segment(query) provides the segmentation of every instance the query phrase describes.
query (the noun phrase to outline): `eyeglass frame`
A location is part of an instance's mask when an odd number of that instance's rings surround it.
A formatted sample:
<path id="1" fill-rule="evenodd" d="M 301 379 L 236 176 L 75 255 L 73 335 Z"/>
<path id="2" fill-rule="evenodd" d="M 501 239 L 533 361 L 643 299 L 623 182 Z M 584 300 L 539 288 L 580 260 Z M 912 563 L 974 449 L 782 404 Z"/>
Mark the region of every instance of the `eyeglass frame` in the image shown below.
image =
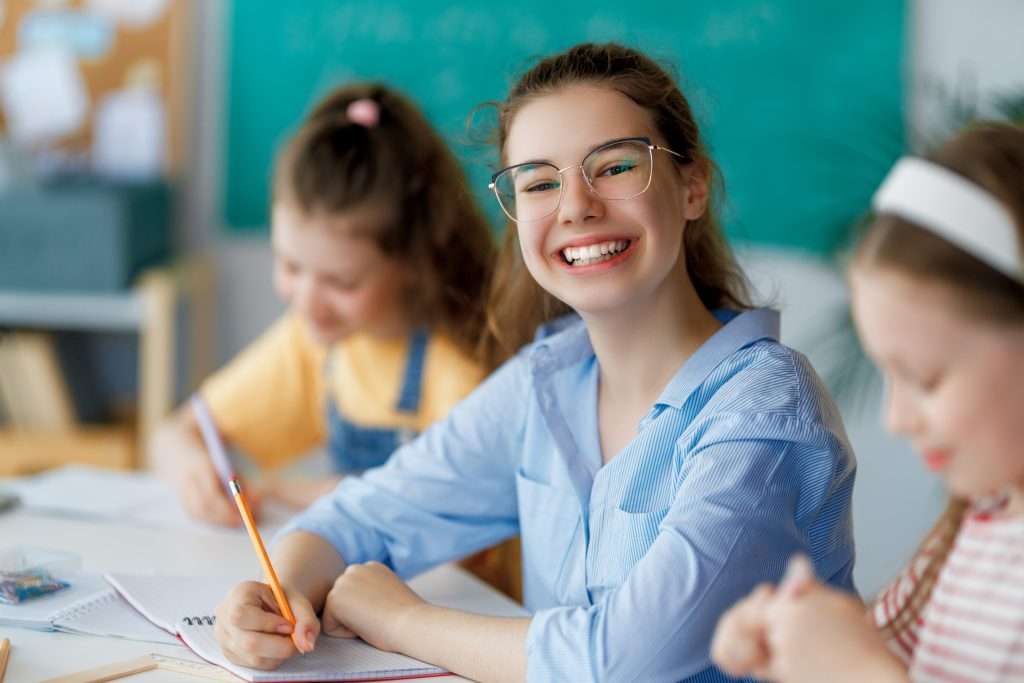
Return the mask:
<path id="1" fill-rule="evenodd" d="M 564 195 L 564 183 L 559 184 L 559 197 L 553 209 L 548 213 L 538 217 L 524 220 L 513 217 L 505 207 L 501 199 L 496 186 L 496 181 L 498 177 L 510 170 L 522 166 L 528 166 L 547 165 L 554 169 L 560 178 L 564 172 L 578 168 L 590 192 L 605 201 L 623 201 L 632 199 L 645 193 L 653 183 L 654 168 L 654 151 L 661 151 L 666 152 L 680 159 L 681 163 L 688 164 L 694 160 L 691 156 L 679 153 L 669 148 L 654 144 L 651 139 L 645 136 L 631 136 L 609 140 L 590 150 L 579 163 L 560 169 L 552 163 L 545 161 L 527 161 L 505 167 L 492 174 L 488 187 L 494 194 L 503 213 L 511 220 L 516 223 L 541 220 L 555 214 L 560 208 Z M 618 198 L 611 198 L 603 197 L 594 187 L 583 166 L 586 159 L 595 153 L 607 148 L 625 142 L 641 142 L 647 147 L 651 166 L 651 172 L 644 188 L 638 192 L 628 197 Z"/>

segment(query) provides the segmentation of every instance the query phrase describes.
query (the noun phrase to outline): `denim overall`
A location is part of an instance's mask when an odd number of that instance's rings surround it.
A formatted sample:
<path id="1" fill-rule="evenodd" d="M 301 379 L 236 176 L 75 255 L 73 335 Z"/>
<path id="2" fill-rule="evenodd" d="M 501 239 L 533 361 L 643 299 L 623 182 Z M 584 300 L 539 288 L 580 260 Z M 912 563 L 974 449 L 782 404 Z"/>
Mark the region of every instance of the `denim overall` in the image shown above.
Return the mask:
<path id="1" fill-rule="evenodd" d="M 356 473 L 383 464 L 396 449 L 416 436 L 413 429 L 366 427 L 354 424 L 339 413 L 333 394 L 328 389 L 327 406 L 328 436 L 328 450 L 334 471 L 346 474 Z M 429 336 L 428 330 L 419 329 L 410 336 L 405 371 L 399 397 L 395 408 L 398 413 L 417 414 L 420 405 L 423 368 Z M 331 371 L 331 354 L 329 354 L 325 369 L 330 387 Z"/>

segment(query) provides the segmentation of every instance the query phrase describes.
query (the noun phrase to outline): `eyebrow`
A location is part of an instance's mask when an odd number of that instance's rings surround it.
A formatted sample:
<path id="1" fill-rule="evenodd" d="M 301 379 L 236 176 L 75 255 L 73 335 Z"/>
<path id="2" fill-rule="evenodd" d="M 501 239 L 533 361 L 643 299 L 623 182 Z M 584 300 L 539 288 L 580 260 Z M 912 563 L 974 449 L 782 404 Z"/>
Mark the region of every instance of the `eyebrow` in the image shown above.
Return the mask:
<path id="1" fill-rule="evenodd" d="M 348 271 L 344 272 L 317 270 L 317 275 L 329 277 L 339 280 L 348 281 L 360 280 L 365 278 L 367 268 L 357 269 L 354 273 Z M 297 264 L 298 262 L 296 258 L 286 253 L 272 245 L 272 256 L 286 261 L 292 264 Z"/>
<path id="2" fill-rule="evenodd" d="M 609 139 L 595 145 L 585 152 L 581 160 L 598 149 L 618 142 L 627 141 L 639 141 L 646 138 L 646 136 L 638 135 L 625 136 Z M 532 159 L 507 165 L 506 168 L 516 167 L 533 164 L 547 164 L 558 168 L 558 166 L 554 161 L 547 159 Z"/>
<path id="3" fill-rule="evenodd" d="M 930 373 L 926 371 L 922 372 L 920 368 L 913 367 L 904 360 L 902 356 L 890 355 L 887 361 L 891 369 L 896 373 L 904 377 L 908 377 L 915 381 L 920 382 Z"/>

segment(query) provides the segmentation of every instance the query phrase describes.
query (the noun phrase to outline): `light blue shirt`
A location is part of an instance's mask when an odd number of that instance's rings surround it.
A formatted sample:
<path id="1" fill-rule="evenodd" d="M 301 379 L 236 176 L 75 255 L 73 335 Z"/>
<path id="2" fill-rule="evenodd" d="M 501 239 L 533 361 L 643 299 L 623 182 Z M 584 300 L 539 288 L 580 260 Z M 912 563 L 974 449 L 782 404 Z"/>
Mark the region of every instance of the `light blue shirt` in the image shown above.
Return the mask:
<path id="1" fill-rule="evenodd" d="M 731 681 L 709 664 L 709 643 L 719 615 L 761 581 L 777 581 L 794 551 L 807 552 L 823 580 L 851 590 L 854 555 L 850 504 L 855 465 L 837 410 L 804 356 L 778 343 L 778 313 L 764 309 L 717 315 L 728 322 L 681 367 L 639 425 L 633 441 L 603 466 L 597 422 L 598 364 L 584 324 L 576 317 L 560 320 L 496 372 L 444 419 L 395 453 L 386 465 L 345 480 L 283 530 L 303 529 L 324 537 L 350 563 L 380 560 L 405 578 L 521 533 L 525 605 L 533 614 L 527 645 L 529 681 Z"/>

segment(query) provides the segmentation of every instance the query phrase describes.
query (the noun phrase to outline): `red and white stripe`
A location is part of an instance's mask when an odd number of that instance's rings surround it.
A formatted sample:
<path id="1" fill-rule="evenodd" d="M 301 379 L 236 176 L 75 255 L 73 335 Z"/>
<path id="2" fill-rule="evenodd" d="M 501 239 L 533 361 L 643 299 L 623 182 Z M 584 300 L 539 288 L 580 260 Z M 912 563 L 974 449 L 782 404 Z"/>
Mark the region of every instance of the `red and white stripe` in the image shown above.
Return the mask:
<path id="1" fill-rule="evenodd" d="M 999 681 L 1024 681 L 1024 518 L 993 518 L 987 515 L 973 515 L 965 520 L 921 617 L 904 635 L 891 639 L 890 648 L 908 664 L 911 681 L 918 683 L 985 683 Z M 877 624 L 885 624 L 904 602 L 929 561 L 927 555 L 915 561 L 877 600 L 874 613 Z"/>

